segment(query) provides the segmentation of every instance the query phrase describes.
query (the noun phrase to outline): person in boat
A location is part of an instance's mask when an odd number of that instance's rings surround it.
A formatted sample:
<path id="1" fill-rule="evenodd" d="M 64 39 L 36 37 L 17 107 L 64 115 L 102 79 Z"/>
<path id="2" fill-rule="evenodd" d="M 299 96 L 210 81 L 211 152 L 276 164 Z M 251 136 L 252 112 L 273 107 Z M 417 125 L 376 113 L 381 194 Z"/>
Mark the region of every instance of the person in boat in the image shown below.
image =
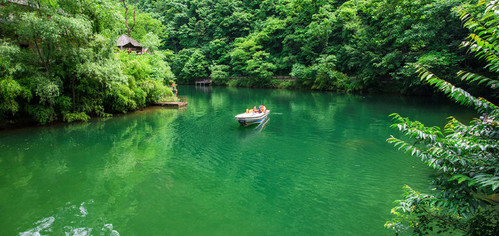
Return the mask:
<path id="1" fill-rule="evenodd" d="M 265 113 L 266 111 L 266 107 L 264 105 L 260 105 L 259 108 L 259 113 Z"/>

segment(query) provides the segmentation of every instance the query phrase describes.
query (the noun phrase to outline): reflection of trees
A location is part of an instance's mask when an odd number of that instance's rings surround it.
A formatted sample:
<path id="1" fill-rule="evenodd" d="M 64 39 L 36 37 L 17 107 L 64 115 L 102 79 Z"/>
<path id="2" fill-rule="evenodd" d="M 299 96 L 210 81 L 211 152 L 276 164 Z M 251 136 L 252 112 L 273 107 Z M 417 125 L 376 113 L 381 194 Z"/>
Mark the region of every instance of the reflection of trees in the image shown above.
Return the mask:
<path id="1" fill-rule="evenodd" d="M 229 89 L 221 91 L 214 87 L 209 97 L 205 95 L 198 96 L 193 94 L 191 100 L 196 103 L 196 107 L 189 107 L 189 112 L 193 112 L 193 121 L 186 121 L 191 127 L 181 127 L 188 133 L 198 131 L 196 137 L 182 137 L 179 143 L 190 143 L 188 139 L 198 140 L 178 153 L 183 166 L 194 168 L 199 179 L 193 180 L 186 178 L 177 182 L 186 182 L 195 186 L 192 190 L 203 196 L 203 201 L 211 202 L 206 206 L 245 206 L 237 212 L 226 213 L 232 217 L 228 222 L 237 222 L 244 221 L 244 215 L 259 215 L 272 214 L 279 210 L 287 213 L 283 216 L 270 219 L 264 217 L 252 220 L 254 227 L 247 226 L 249 231 L 259 228 L 265 228 L 267 233 L 282 225 L 291 226 L 283 232 L 314 234 L 318 231 L 307 231 L 304 226 L 311 222 L 329 224 L 325 219 L 343 218 L 355 215 L 364 215 L 376 208 L 381 211 L 392 203 L 378 198 L 390 192 L 398 196 L 398 189 L 389 187 L 392 179 L 412 178 L 412 182 L 424 185 L 425 179 L 417 176 L 408 176 L 403 173 L 409 171 L 413 164 L 401 168 L 393 160 L 399 155 L 384 142 L 389 133 L 391 107 L 386 105 L 388 100 L 397 100 L 397 97 L 360 96 L 354 95 L 347 96 L 321 92 L 253 89 Z M 232 117 L 246 108 L 257 104 L 264 104 L 272 111 L 270 115 L 271 121 L 267 129 L 256 136 L 249 139 L 244 135 L 252 130 L 241 129 Z M 347 212 L 348 207 L 338 206 L 352 204 L 351 198 L 355 200 L 358 204 Z M 225 123 L 220 125 L 220 116 L 227 116 Z M 389 170 L 378 163 L 388 163 Z M 385 221 L 380 216 L 379 225 Z M 225 216 L 213 216 L 225 220 Z M 306 215 L 309 219 L 297 217 Z M 224 138 L 221 134 L 231 138 Z M 323 226 L 330 229 L 328 225 Z"/>
<path id="2" fill-rule="evenodd" d="M 184 110 L 160 109 L 145 115 L 146 111 L 107 120 L 34 130 L 0 133 L 0 163 L 0 210 L 13 214 L 0 214 L 0 227 L 10 229 L 5 233 L 16 234 L 11 225 L 24 231 L 34 228 L 33 222 L 54 216 L 54 225 L 68 223 L 59 217 L 78 210 L 82 203 L 89 213 L 84 220 L 77 217 L 71 229 L 82 227 L 98 230 L 108 223 L 121 233 L 162 234 L 158 231 L 166 228 L 171 235 L 203 232 L 207 234 L 236 234 L 242 232 L 255 235 L 268 234 L 300 234 L 315 235 L 320 227 L 332 234 L 337 233 L 329 225 L 332 219 L 370 214 L 379 218 L 379 213 L 391 205 L 391 199 L 385 203 L 378 198 L 392 191 L 398 197 L 399 187 L 389 179 L 405 178 L 405 182 L 422 183 L 420 176 L 408 176 L 405 172 L 413 172 L 412 163 L 401 167 L 395 160 L 399 153 L 383 141 L 390 133 L 388 116 L 395 107 L 400 113 L 402 105 L 386 105 L 399 102 L 396 97 L 338 96 L 333 93 L 258 89 L 230 89 L 215 87 L 208 93 L 200 93 L 193 87 L 181 87 L 182 94 L 188 97 L 189 106 Z M 271 111 L 270 121 L 265 129 L 259 133 L 241 127 L 233 117 L 248 107 L 264 103 Z M 379 226 L 386 220 L 380 217 Z M 409 114 L 414 107 L 406 107 Z M 343 207 L 352 204 L 353 198 L 356 206 Z"/>
<path id="3" fill-rule="evenodd" d="M 57 234 L 63 232 L 68 224 L 73 230 L 81 226 L 99 231 L 106 225 L 119 220 L 120 224 L 126 224 L 127 220 L 137 212 L 134 205 L 135 192 L 138 186 L 151 175 L 160 171 L 171 157 L 171 145 L 175 129 L 170 125 L 176 117 L 178 110 L 155 109 L 152 112 L 148 110 L 129 115 L 102 121 L 74 124 L 58 127 L 17 131 L 10 131 L 0 136 L 0 151 L 4 153 L 0 158 L 0 208 L 3 212 L 0 216 L 0 226 L 8 234 L 17 234 L 16 229 L 27 230 L 34 227 L 36 221 L 41 220 L 38 216 L 55 217 L 53 232 Z M 78 204 L 93 201 L 89 206 L 89 214 L 82 225 L 74 225 L 69 220 L 69 205 Z"/>

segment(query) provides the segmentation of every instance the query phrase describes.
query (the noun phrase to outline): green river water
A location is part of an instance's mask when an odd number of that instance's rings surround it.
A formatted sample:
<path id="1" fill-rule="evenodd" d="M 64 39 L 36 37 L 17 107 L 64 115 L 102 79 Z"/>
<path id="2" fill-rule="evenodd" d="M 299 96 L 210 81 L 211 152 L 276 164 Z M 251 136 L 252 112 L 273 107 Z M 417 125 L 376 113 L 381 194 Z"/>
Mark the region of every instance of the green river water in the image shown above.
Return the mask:
<path id="1" fill-rule="evenodd" d="M 437 101 L 425 98 L 369 95 L 343 95 L 321 92 L 253 89 L 180 87 L 179 95 L 187 96 L 189 104 L 185 109 L 150 108 L 131 114 L 81 123 L 0 131 L 0 235 L 358 235 L 393 235 L 392 231 L 382 228 L 396 199 L 400 198 L 404 184 L 426 192 L 433 171 L 416 159 L 398 151 L 385 141 L 392 134 L 400 136 L 397 131 L 390 128 L 390 113 L 396 112 L 431 125 L 443 125 L 450 114 L 470 120 L 470 112 L 443 100 Z M 265 104 L 271 111 L 267 125 L 259 129 L 241 127 L 233 116 L 258 104 Z"/>

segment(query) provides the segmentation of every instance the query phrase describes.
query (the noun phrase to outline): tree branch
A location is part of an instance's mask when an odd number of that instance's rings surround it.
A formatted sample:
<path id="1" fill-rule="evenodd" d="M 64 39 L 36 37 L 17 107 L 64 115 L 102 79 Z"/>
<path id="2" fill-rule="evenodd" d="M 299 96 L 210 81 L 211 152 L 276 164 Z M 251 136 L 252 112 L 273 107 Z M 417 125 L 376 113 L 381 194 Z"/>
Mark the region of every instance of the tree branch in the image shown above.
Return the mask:
<path id="1" fill-rule="evenodd" d="M 128 36 L 130 36 L 130 32 L 131 30 L 128 25 L 128 18 L 127 16 L 128 8 L 126 4 L 126 0 L 122 0 L 124 8 L 125 8 L 125 24 L 128 32 Z"/>
<path id="2" fill-rule="evenodd" d="M 125 8 L 125 24 L 127 29 L 128 35 L 129 36 L 131 36 L 131 32 L 133 29 L 135 25 L 136 7 L 138 0 L 135 0 L 135 3 L 133 15 L 133 23 L 130 28 L 128 21 L 128 7 L 126 3 L 126 0 L 122 0 L 124 8 Z"/>
<path id="3" fill-rule="evenodd" d="M 456 229 L 462 230 L 463 232 L 467 232 L 467 228 L 463 227 L 456 223 L 448 219 L 445 219 L 437 215 L 433 214 L 424 207 L 421 207 L 428 215 L 432 217 L 448 224 L 449 225 L 451 225 Z"/>

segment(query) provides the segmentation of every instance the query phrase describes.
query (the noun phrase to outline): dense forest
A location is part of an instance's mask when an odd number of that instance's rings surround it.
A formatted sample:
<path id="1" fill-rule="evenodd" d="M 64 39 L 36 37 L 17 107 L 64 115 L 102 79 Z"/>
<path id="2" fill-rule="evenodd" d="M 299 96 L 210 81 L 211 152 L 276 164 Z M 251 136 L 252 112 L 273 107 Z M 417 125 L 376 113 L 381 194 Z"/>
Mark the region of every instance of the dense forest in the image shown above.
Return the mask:
<path id="1" fill-rule="evenodd" d="M 415 64 L 431 69 L 444 79 L 451 79 L 458 69 L 475 70 L 484 66 L 481 62 L 472 59 L 460 45 L 468 33 L 459 19 L 456 8 L 465 8 L 479 15 L 481 9 L 473 7 L 473 0 L 452 1 L 446 0 L 353 0 L 349 1 L 275 0 L 253 1 L 205 0 L 101 0 L 97 1 L 41 0 L 2 0 L 0 6 L 0 52 L 3 56 L 0 62 L 0 119 L 3 123 L 27 117 L 42 124 L 59 120 L 69 121 L 86 120 L 93 116 L 103 117 L 139 109 L 172 94 L 168 86 L 175 81 L 181 84 L 193 84 L 196 80 L 211 78 L 216 85 L 327 90 L 343 92 L 366 92 L 414 94 L 427 94 L 432 92 L 416 78 Z M 117 49 L 116 38 L 125 33 L 145 46 L 149 53 L 139 54 Z"/>
<path id="2" fill-rule="evenodd" d="M 108 0 L 98 1 L 71 1 L 67 0 L 53 1 L 42 1 L 20 0 L 18 1 L 2 1 L 0 8 L 0 83 L 0 122 L 7 123 L 21 119 L 33 120 L 41 124 L 61 120 L 69 122 L 77 120 L 87 120 L 92 116 L 108 117 L 115 113 L 123 113 L 144 107 L 162 97 L 173 94 L 168 86 L 175 77 L 165 59 L 171 54 L 157 49 L 161 44 L 158 34 L 162 32 L 162 24 L 148 14 L 141 13 L 135 8 L 117 1 Z M 127 28 L 131 28 L 135 38 L 148 48 L 150 54 L 128 53 L 124 50 L 120 51 L 117 46 L 117 38 L 122 34 L 127 33 Z"/>
<path id="3" fill-rule="evenodd" d="M 471 1 L 425 0 L 358 0 L 354 1 L 298 0 L 235 1 L 221 0 L 168 0 L 162 1 L 140 0 L 136 2 L 144 12 L 149 12 L 165 26 L 161 48 L 173 50 L 176 56 L 171 63 L 172 69 L 180 83 L 192 83 L 197 79 L 210 76 L 216 84 L 228 84 L 233 86 L 284 87 L 306 88 L 337 91 L 418 93 L 422 88 L 415 76 L 414 64 L 420 64 L 438 71 L 443 76 L 456 74 L 457 68 L 478 67 L 469 61 L 466 52 L 458 46 L 468 33 L 463 27 L 455 10 L 458 6 L 466 7 Z M 277 76 L 290 76 L 297 78 L 294 82 L 271 79 Z"/>

